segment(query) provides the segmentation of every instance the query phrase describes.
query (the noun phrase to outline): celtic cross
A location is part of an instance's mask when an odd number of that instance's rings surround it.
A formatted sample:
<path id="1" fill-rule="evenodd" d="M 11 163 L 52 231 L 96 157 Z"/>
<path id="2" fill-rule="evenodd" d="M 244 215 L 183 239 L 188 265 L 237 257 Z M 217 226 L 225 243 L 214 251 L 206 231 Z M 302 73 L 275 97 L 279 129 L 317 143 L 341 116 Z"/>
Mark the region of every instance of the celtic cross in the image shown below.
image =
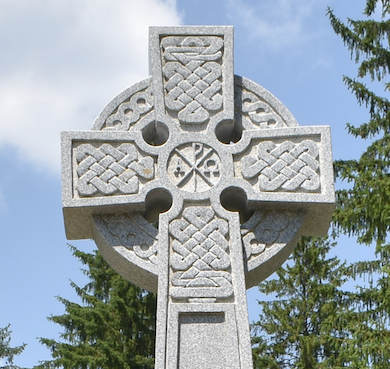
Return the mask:
<path id="1" fill-rule="evenodd" d="M 101 112 L 90 131 L 71 131 L 62 133 L 63 212 L 68 239 L 93 238 L 105 258 L 114 269 L 130 281 L 158 294 L 156 353 L 156 368 L 233 368 L 251 369 L 252 361 L 245 289 L 257 284 L 277 269 L 287 258 L 301 235 L 326 235 L 333 209 L 334 196 L 330 136 L 329 127 L 310 126 L 300 127 L 287 109 L 268 91 L 251 81 L 233 74 L 233 27 L 154 27 L 150 32 L 151 77 L 131 86 L 116 97 Z"/>

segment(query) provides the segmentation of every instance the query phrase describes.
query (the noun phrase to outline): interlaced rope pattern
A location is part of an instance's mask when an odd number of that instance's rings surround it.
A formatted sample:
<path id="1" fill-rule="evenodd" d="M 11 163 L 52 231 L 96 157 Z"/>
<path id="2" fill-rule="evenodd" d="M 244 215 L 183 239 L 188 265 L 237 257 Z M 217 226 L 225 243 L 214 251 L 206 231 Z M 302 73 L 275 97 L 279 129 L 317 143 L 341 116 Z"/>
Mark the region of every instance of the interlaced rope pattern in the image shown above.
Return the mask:
<path id="1" fill-rule="evenodd" d="M 290 231 L 293 235 L 294 220 L 299 216 L 299 213 L 293 212 L 289 212 L 285 210 L 271 210 L 273 211 L 256 210 L 253 214 L 249 221 L 241 226 L 241 232 L 246 261 L 248 261 L 255 258 L 263 253 L 267 249 L 275 246 L 278 247 L 282 244 L 286 244 L 286 239 L 290 239 L 284 236 L 285 233 Z"/>
<path id="2" fill-rule="evenodd" d="M 138 153 L 136 148 L 133 144 L 125 143 L 117 147 L 109 144 L 103 144 L 98 147 L 88 144 L 82 144 L 76 148 L 77 172 L 78 177 L 77 184 L 77 189 L 80 196 L 91 196 L 99 193 L 104 195 L 121 194 L 132 194 L 138 192 L 139 184 L 139 177 L 149 180 L 154 178 L 154 160 L 150 157 L 145 157 L 138 161 Z"/>
<path id="3" fill-rule="evenodd" d="M 180 122 L 187 123 L 200 124 L 206 122 L 210 117 L 210 113 L 221 109 L 223 104 L 222 93 L 222 83 L 221 79 L 222 75 L 222 60 L 223 38 L 214 36 L 206 37 L 167 37 L 163 38 L 162 43 L 164 64 L 163 69 L 165 94 L 165 103 L 167 108 L 177 112 Z"/>
<path id="4" fill-rule="evenodd" d="M 264 128 L 281 128 L 286 125 L 282 118 L 278 115 L 268 103 L 260 99 L 258 96 L 251 92 L 240 88 L 243 87 L 235 85 L 235 103 L 236 113 L 238 120 L 243 117 L 248 117 L 250 122 L 257 127 Z"/>
<path id="5" fill-rule="evenodd" d="M 158 261 L 158 230 L 147 221 L 137 212 L 132 213 L 116 214 L 107 214 L 95 216 L 95 221 L 98 221 L 100 226 L 105 229 L 105 237 L 109 239 L 110 245 L 115 246 L 122 246 L 127 248 L 130 252 L 134 252 L 135 255 L 145 261 L 157 265 Z"/>
<path id="6" fill-rule="evenodd" d="M 103 128 L 101 129 L 112 129 L 126 131 L 130 129 L 142 116 L 151 111 L 152 111 L 154 103 L 152 94 L 150 86 L 143 91 L 137 92 L 133 95 L 126 101 L 122 102 L 118 107 L 116 112 L 110 115 L 107 119 Z"/>
<path id="7" fill-rule="evenodd" d="M 309 140 L 305 140 L 297 144 L 288 141 L 278 144 L 271 141 L 267 141 L 261 142 L 258 146 L 258 160 L 251 156 L 247 156 L 242 159 L 242 171 L 243 177 L 249 179 L 258 176 L 260 190 L 265 191 L 294 191 L 299 190 L 312 191 L 316 191 L 320 189 L 319 165 L 318 156 L 319 154 L 317 144 L 313 141 Z"/>
<path id="8" fill-rule="evenodd" d="M 180 298 L 205 296 L 204 288 L 215 291 L 206 293 L 207 297 L 226 297 L 232 294 L 231 276 L 230 271 L 231 262 L 229 253 L 228 230 L 228 224 L 225 220 L 215 217 L 215 213 L 212 209 L 196 207 L 188 208 L 183 211 L 183 217 L 172 221 L 169 226 L 169 232 L 173 239 L 172 245 L 173 253 L 170 260 L 170 264 L 173 271 L 172 284 L 178 288 L 171 291 L 171 296 Z"/>

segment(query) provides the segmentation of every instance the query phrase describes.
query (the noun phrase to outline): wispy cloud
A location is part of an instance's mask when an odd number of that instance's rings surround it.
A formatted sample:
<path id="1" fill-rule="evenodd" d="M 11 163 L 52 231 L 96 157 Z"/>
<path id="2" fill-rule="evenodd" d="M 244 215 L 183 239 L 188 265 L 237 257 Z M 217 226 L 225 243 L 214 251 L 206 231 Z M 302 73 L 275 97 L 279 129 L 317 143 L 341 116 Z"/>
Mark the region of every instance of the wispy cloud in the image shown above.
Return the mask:
<path id="1" fill-rule="evenodd" d="M 272 49 L 292 48 L 310 36 L 310 32 L 307 32 L 305 25 L 312 12 L 317 0 L 300 0 L 302 1 L 290 0 L 258 1 L 252 2 L 245 0 L 228 0 L 227 4 L 230 15 L 233 20 L 238 20 L 243 26 L 247 28 L 247 34 L 252 38 L 261 39 L 263 44 Z"/>
<path id="2" fill-rule="evenodd" d="M 181 22 L 174 0 L 98 0 L 74 0 L 60 1 L 38 0 L 1 0 L 0 5 L 0 47 L 3 53 L 0 62 L 0 146 L 5 145 L 15 148 L 20 158 L 46 170 L 59 171 L 59 135 L 61 130 L 74 129 L 89 129 L 97 114 L 112 97 L 128 86 L 148 76 L 148 27 L 152 25 L 175 25 Z"/>

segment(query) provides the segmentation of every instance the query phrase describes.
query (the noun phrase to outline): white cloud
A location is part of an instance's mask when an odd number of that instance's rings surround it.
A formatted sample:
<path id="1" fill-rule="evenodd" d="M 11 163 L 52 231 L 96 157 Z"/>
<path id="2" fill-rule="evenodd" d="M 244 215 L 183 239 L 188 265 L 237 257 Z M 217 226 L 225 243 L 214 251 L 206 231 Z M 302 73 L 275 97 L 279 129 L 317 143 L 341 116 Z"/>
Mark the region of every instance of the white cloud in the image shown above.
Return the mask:
<path id="1" fill-rule="evenodd" d="M 127 87 L 148 76 L 148 27 L 154 25 L 175 25 L 181 22 L 174 0 L 62 0 L 58 1 L 46 0 L 1 0 L 0 5 L 0 48 L 2 56 L 0 60 L 0 144 L 14 147 L 21 159 L 34 164 L 37 168 L 48 169 L 58 173 L 60 169 L 60 154 L 59 133 L 63 130 L 89 129 L 98 113 L 110 99 Z"/>
<path id="2" fill-rule="evenodd" d="M 299 1 L 293 0 L 285 0 L 263 1 L 250 2 L 245 0 L 228 0 L 228 10 L 232 19 L 238 20 L 247 28 L 247 32 L 250 38 L 261 39 L 262 44 L 266 46 L 270 49 L 280 50 L 285 48 L 292 49 L 299 43 L 311 36 L 307 30 L 305 24 L 312 13 L 314 6 L 318 4 L 318 0 L 303 0 Z"/>

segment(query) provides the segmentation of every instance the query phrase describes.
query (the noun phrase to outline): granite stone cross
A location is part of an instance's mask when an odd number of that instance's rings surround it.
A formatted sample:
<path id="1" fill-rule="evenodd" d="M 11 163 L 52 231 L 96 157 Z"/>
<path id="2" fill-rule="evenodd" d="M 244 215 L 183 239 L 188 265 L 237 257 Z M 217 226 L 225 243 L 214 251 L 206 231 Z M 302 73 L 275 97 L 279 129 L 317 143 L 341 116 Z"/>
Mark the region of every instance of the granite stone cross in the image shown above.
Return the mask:
<path id="1" fill-rule="evenodd" d="M 259 84 L 233 74 L 233 27 L 153 27 L 150 31 L 151 77 L 132 86 L 115 97 L 101 112 L 90 131 L 69 131 L 62 134 L 63 207 L 67 239 L 94 239 L 104 257 L 115 270 L 136 285 L 157 293 L 158 299 L 155 368 L 252 369 L 251 347 L 246 297 L 246 288 L 254 286 L 271 274 L 286 260 L 301 235 L 325 235 L 328 229 L 334 204 L 334 196 L 330 132 L 329 127 L 319 126 L 300 127 L 285 106 Z"/>

